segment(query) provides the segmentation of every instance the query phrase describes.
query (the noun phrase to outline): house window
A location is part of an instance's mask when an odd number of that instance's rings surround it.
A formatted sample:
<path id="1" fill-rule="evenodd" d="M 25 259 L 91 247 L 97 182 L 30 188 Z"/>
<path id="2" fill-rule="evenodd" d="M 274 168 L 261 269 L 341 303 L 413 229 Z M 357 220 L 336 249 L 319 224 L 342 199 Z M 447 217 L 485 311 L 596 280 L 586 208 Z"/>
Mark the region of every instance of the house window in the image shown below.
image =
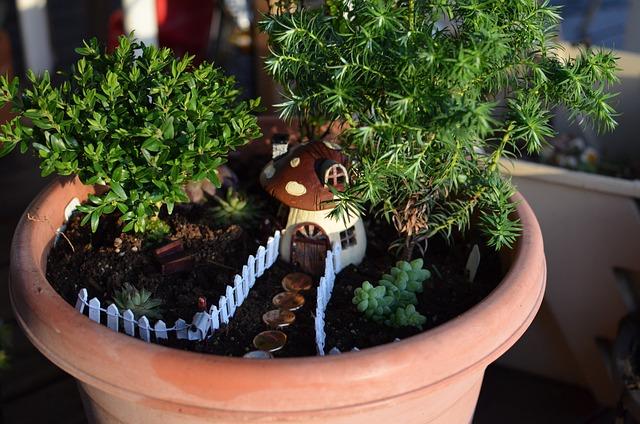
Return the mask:
<path id="1" fill-rule="evenodd" d="M 346 249 L 357 244 L 357 242 L 355 232 L 355 227 L 353 226 L 344 231 L 340 232 L 340 237 L 341 245 L 342 249 Z"/>
<path id="2" fill-rule="evenodd" d="M 345 185 L 347 182 L 347 173 L 345 167 L 340 164 L 334 164 L 328 168 L 325 172 L 325 185 L 334 186 L 339 190 L 343 190 Z"/>

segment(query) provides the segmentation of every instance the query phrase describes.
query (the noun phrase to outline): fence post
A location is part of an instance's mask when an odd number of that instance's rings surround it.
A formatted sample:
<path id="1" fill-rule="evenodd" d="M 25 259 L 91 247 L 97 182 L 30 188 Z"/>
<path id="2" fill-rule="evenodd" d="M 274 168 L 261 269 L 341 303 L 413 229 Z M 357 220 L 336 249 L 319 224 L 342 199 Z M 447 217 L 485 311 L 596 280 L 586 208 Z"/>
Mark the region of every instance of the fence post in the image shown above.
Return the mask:
<path id="1" fill-rule="evenodd" d="M 220 325 L 219 315 L 219 311 L 217 307 L 213 304 L 210 309 L 209 313 L 211 316 L 211 324 L 212 332 L 215 330 L 219 329 Z"/>
<path id="2" fill-rule="evenodd" d="M 330 275 L 334 273 L 333 264 L 333 254 L 329 249 L 326 254 L 325 265 L 325 270 L 324 274 L 328 279 Z"/>
<path id="3" fill-rule="evenodd" d="M 265 268 L 265 260 L 266 250 L 264 246 L 260 246 L 257 251 L 257 262 L 256 277 L 259 277 L 263 275 Z"/>
<path id="4" fill-rule="evenodd" d="M 248 266 L 244 265 L 242 269 L 242 287 L 243 293 L 245 297 L 245 299 L 248 295 L 250 287 L 249 280 L 249 275 Z"/>
<path id="5" fill-rule="evenodd" d="M 229 286 L 226 286 L 226 291 L 225 295 L 227 302 L 227 307 L 228 315 L 229 317 L 233 317 L 236 307 L 235 300 L 234 291 L 233 287 Z"/>
<path id="6" fill-rule="evenodd" d="M 341 270 L 341 254 L 342 250 L 341 245 L 338 241 L 333 244 L 333 264 L 334 272 L 338 274 Z"/>
<path id="7" fill-rule="evenodd" d="M 325 354 L 324 350 L 325 344 L 326 335 L 324 329 L 324 311 L 319 309 L 316 312 L 315 324 L 316 336 L 316 345 L 319 356 L 324 356 Z"/>
<path id="8" fill-rule="evenodd" d="M 134 322 L 134 315 L 131 310 L 127 309 L 123 314 L 123 322 L 126 335 L 127 334 L 131 336 L 134 336 L 135 332 Z"/>
<path id="9" fill-rule="evenodd" d="M 140 338 L 146 342 L 150 342 L 150 329 L 149 322 L 146 316 L 142 316 L 138 321 L 139 331 Z"/>
<path id="10" fill-rule="evenodd" d="M 267 242 L 266 257 L 265 264 L 265 268 L 269 268 L 272 264 L 275 253 L 274 252 L 275 248 L 274 239 L 273 237 L 269 237 Z"/>
<path id="11" fill-rule="evenodd" d="M 186 339 L 188 338 L 186 322 L 182 319 L 178 319 L 175 323 L 174 328 L 175 326 L 176 336 L 179 339 Z"/>
<path id="12" fill-rule="evenodd" d="M 250 255 L 247 263 L 249 280 L 249 287 L 253 287 L 254 284 L 256 280 L 256 260 L 254 256 Z"/>
<path id="13" fill-rule="evenodd" d="M 88 294 L 87 289 L 83 288 L 79 291 L 78 296 L 78 298 L 76 302 L 75 309 L 79 311 L 82 314 L 84 310 L 86 302 L 87 302 Z"/>
<path id="14" fill-rule="evenodd" d="M 221 296 L 219 300 L 218 308 L 220 313 L 220 319 L 221 323 L 226 324 L 229 322 L 229 317 L 227 305 L 227 299 L 225 296 Z"/>
<path id="15" fill-rule="evenodd" d="M 117 306 L 114 304 L 112 304 L 108 306 L 107 311 L 107 326 L 114 331 L 118 332 L 119 330 L 119 312 Z"/>
<path id="16" fill-rule="evenodd" d="M 89 302 L 89 318 L 93 321 L 100 323 L 100 312 L 101 314 L 100 305 L 100 301 L 96 298 L 92 298 Z"/>
<path id="17" fill-rule="evenodd" d="M 162 320 L 158 320 L 160 321 L 157 321 L 154 327 L 155 334 L 156 340 L 164 339 L 168 339 L 168 336 L 166 328 L 166 324 Z"/>
<path id="18" fill-rule="evenodd" d="M 324 282 L 325 280 L 323 276 L 320 280 L 319 286 L 317 288 L 317 303 L 319 309 L 320 305 L 324 305 Z"/>
<path id="19" fill-rule="evenodd" d="M 234 288 L 236 296 L 235 306 L 237 307 L 241 306 L 245 298 L 246 294 L 244 291 L 243 280 L 241 276 L 237 275 L 235 275 L 234 280 Z"/>
<path id="20" fill-rule="evenodd" d="M 279 256 L 280 248 L 281 231 L 277 230 L 274 234 L 275 254 L 274 253 L 273 263 L 275 263 Z"/>

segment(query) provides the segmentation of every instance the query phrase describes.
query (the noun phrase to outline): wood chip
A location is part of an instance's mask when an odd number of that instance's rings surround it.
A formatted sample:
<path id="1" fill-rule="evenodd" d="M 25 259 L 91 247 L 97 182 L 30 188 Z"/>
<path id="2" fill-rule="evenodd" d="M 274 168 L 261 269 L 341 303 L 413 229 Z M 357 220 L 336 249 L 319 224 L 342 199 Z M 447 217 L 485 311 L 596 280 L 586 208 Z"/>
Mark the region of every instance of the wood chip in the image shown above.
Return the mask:
<path id="1" fill-rule="evenodd" d="M 173 256 L 184 251 L 184 247 L 181 240 L 176 240 L 160 247 L 154 250 L 154 254 L 158 260 L 162 263 L 166 263 L 173 259 Z"/>
<path id="2" fill-rule="evenodd" d="M 192 270 L 194 266 L 194 261 L 193 257 L 189 255 L 162 264 L 161 269 L 162 274 L 167 275 L 179 272 L 184 272 Z"/>

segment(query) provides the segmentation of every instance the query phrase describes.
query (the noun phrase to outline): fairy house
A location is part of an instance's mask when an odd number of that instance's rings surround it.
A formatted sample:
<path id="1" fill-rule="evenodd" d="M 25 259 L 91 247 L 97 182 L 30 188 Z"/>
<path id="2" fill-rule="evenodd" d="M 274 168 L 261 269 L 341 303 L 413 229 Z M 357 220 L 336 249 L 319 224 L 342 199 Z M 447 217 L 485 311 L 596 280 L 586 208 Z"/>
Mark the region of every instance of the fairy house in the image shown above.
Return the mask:
<path id="1" fill-rule="evenodd" d="M 332 186 L 338 190 L 342 190 L 348 181 L 347 160 L 339 146 L 327 141 L 315 141 L 296 145 L 288 149 L 274 144 L 274 157 L 261 172 L 260 182 L 267 192 L 289 208 L 286 227 L 280 242 L 280 256 L 284 260 L 295 264 L 308 273 L 319 275 L 323 272 L 326 253 L 335 242 L 341 244 L 341 262 L 343 266 L 361 263 L 366 249 L 366 237 L 362 219 L 353 215 L 345 220 L 329 217 L 334 196 L 329 187 Z"/>

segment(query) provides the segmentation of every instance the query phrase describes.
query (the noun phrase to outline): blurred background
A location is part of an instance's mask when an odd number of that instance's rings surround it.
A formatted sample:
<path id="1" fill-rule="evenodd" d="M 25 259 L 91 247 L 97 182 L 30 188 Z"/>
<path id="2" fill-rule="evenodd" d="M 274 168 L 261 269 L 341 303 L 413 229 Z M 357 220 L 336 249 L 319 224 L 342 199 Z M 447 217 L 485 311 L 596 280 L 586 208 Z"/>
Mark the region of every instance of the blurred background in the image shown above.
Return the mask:
<path id="1" fill-rule="evenodd" d="M 555 125 L 559 133 L 543 155 L 505 166 L 536 212 L 544 234 L 549 276 L 545 301 L 533 325 L 518 344 L 487 372 L 474 423 L 630 423 L 638 421 L 638 380 L 634 380 L 638 357 L 636 305 L 640 288 L 640 165 L 640 151 L 635 123 L 640 115 L 640 0 L 553 0 L 561 9 L 563 20 L 559 36 L 565 46 L 562 55 L 574 55 L 579 44 L 614 49 L 620 58 L 620 93 L 615 100 L 621 126 L 615 133 L 604 135 L 574 126 L 560 109 L 556 111 Z M 277 89 L 262 70 L 263 57 L 267 54 L 266 39 L 256 30 L 256 20 L 270 8 L 268 0 L 0 0 L 0 72 L 23 76 L 25 69 L 63 71 L 77 60 L 74 50 L 85 38 L 96 37 L 104 44 L 112 47 L 119 35 L 133 31 L 143 41 L 172 48 L 177 54 L 192 53 L 198 61 L 212 61 L 235 76 L 246 97 L 261 97 L 267 107 L 277 102 Z M 0 423 L 85 423 L 82 406 L 74 381 L 40 355 L 23 336 L 12 317 L 7 291 L 9 246 L 14 227 L 30 201 L 47 181 L 39 177 L 36 161 L 32 157 L 13 154 L 0 160 L 0 287 L 0 341 L 9 359 L 0 371 Z M 5 121 L 8 111 L 2 110 L 0 120 Z"/>

